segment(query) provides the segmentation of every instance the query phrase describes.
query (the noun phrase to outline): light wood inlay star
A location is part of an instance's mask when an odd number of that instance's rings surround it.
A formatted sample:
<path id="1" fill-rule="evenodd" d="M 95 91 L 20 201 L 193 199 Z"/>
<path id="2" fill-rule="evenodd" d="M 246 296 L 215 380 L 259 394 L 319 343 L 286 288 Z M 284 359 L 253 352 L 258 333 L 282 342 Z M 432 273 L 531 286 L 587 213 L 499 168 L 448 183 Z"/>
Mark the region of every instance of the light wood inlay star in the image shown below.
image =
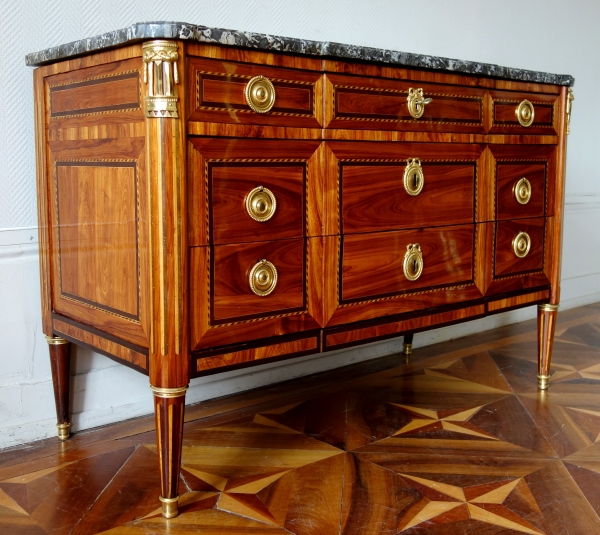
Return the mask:
<path id="1" fill-rule="evenodd" d="M 526 483 L 522 478 L 500 481 L 495 483 L 464 488 L 436 481 L 404 474 L 399 474 L 404 478 L 409 480 L 414 488 L 422 495 L 422 499 L 410 508 L 405 516 L 401 519 L 398 529 L 402 532 L 426 522 L 431 521 L 436 524 L 452 523 L 462 520 L 471 519 L 523 533 L 534 535 L 544 535 L 544 533 L 528 522 L 521 516 L 512 511 L 503 504 L 516 488 L 520 487 L 519 495 L 523 495 L 525 490 L 531 495 Z M 519 500 L 521 508 L 532 509 L 531 500 Z M 533 507 L 539 512 L 537 505 L 533 500 Z"/>

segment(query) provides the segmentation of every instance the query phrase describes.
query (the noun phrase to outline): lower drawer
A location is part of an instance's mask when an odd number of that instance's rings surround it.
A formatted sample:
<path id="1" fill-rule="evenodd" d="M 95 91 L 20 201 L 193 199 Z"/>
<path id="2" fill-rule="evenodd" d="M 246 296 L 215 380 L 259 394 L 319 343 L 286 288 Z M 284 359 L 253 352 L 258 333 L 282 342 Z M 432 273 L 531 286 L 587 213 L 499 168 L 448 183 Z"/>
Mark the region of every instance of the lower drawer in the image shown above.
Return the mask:
<path id="1" fill-rule="evenodd" d="M 380 297 L 473 281 L 474 224 L 458 226 L 343 236 L 341 288 L 341 303 L 366 298 Z"/>
<path id="2" fill-rule="evenodd" d="M 502 221 L 496 223 L 494 265 L 494 276 L 503 276 L 533 271 L 541 271 L 543 266 L 545 217 L 527 219 Z"/>

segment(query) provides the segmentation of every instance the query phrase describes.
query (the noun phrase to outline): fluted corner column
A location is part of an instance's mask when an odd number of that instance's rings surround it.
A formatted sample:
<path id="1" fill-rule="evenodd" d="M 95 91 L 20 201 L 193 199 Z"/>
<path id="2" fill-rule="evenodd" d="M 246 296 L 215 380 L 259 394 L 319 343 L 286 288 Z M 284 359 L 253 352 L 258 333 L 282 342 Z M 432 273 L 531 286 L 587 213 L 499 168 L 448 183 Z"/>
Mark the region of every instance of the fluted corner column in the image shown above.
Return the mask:
<path id="1" fill-rule="evenodd" d="M 557 313 L 559 306 L 550 304 L 538 305 L 538 389 L 543 390 L 548 389 L 549 385 L 553 345 Z"/>
<path id="2" fill-rule="evenodd" d="M 48 343 L 55 402 L 57 418 L 57 427 L 59 440 L 64 441 L 69 438 L 71 425 L 70 420 L 69 408 L 70 400 L 70 378 L 71 344 L 70 342 L 62 338 L 54 336 L 45 336 Z"/>

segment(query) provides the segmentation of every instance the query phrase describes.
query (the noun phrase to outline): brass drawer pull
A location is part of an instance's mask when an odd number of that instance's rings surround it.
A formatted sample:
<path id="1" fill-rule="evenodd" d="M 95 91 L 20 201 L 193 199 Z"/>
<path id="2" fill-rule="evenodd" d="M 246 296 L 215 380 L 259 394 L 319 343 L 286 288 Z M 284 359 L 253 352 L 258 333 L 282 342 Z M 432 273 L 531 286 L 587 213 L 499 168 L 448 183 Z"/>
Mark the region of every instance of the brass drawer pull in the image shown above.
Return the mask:
<path id="1" fill-rule="evenodd" d="M 250 217 L 256 221 L 261 222 L 265 222 L 272 218 L 276 210 L 277 203 L 274 194 L 268 189 L 262 186 L 259 186 L 250 191 L 246 198 L 245 203 L 247 212 Z"/>
<path id="2" fill-rule="evenodd" d="M 254 77 L 246 84 L 245 91 L 246 100 L 251 109 L 258 113 L 266 113 L 270 111 L 274 105 L 276 96 L 275 89 L 273 85 L 269 79 L 260 75 Z"/>
<path id="3" fill-rule="evenodd" d="M 514 185 L 513 191 L 515 198 L 518 203 L 522 205 L 526 205 L 530 201 L 532 193 L 531 185 L 527 178 L 523 177 Z"/>
<path id="4" fill-rule="evenodd" d="M 523 258 L 527 256 L 530 250 L 531 246 L 531 240 L 529 235 L 525 232 L 519 232 L 512 242 L 514 254 L 519 258 Z"/>
<path id="5" fill-rule="evenodd" d="M 534 119 L 535 112 L 533 104 L 527 100 L 523 100 L 518 106 L 515 111 L 518 121 L 521 125 L 525 127 L 529 127 L 533 123 Z"/>
<path id="6" fill-rule="evenodd" d="M 262 259 L 252 267 L 249 277 L 249 282 L 252 292 L 261 297 L 266 296 L 273 292 L 277 284 L 278 276 L 277 270 L 273 264 L 265 259 Z"/>
<path id="7" fill-rule="evenodd" d="M 424 186 L 424 174 L 421 165 L 421 160 L 417 158 L 407 159 L 407 165 L 405 169 L 403 178 L 404 186 L 407 193 L 412 196 L 419 195 Z"/>
<path id="8" fill-rule="evenodd" d="M 411 116 L 416 119 L 420 118 L 423 114 L 425 109 L 425 105 L 426 105 L 432 102 L 432 98 L 424 98 L 423 88 L 413 89 L 415 88 L 409 88 L 408 97 L 407 96 L 408 104 L 408 109 Z"/>
<path id="9" fill-rule="evenodd" d="M 404 256 L 403 269 L 406 279 L 410 281 L 416 281 L 421 276 L 424 267 L 423 256 L 421 251 L 420 244 L 416 243 L 417 244 L 409 244 Z"/>

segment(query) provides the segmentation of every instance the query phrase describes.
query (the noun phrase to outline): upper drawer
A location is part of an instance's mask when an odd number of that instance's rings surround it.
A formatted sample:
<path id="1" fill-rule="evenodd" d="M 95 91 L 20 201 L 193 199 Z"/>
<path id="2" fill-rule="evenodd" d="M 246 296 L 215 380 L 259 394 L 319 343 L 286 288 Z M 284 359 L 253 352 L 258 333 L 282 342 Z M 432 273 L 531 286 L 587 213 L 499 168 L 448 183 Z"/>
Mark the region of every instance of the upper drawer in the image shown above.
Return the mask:
<path id="1" fill-rule="evenodd" d="M 485 89 L 458 86 L 427 84 L 417 81 L 403 81 L 329 74 L 326 77 L 326 113 L 325 124 L 327 128 L 418 131 L 484 133 L 483 115 L 484 97 L 486 93 Z M 415 106 L 409 105 L 409 92 L 414 96 Z M 424 105 L 417 102 L 423 99 L 430 102 Z"/>
<path id="2" fill-rule="evenodd" d="M 330 176 L 337 173 L 336 183 L 340 186 L 341 233 L 345 234 L 470 223 L 475 220 L 475 184 L 483 148 L 477 144 L 468 145 L 456 144 L 328 142 L 327 146 L 335 158 L 329 160 Z"/>
<path id="3" fill-rule="evenodd" d="M 311 128 L 320 128 L 322 123 L 322 74 L 314 72 L 205 59 L 191 57 L 188 64 L 189 74 L 189 93 L 195 97 L 189 99 L 189 120 L 195 121 Z"/>
<path id="4" fill-rule="evenodd" d="M 343 237 L 342 267 L 342 302 L 365 298 L 380 297 L 419 290 L 470 282 L 473 278 L 472 272 L 474 225 L 389 232 L 365 235 L 352 235 Z"/>
<path id="5" fill-rule="evenodd" d="M 491 112 L 491 123 L 490 134 L 529 134 L 556 135 L 558 131 L 558 95 L 496 91 L 490 91 L 492 103 Z"/>
<path id="6" fill-rule="evenodd" d="M 318 192 L 321 188 L 319 142 L 307 141 L 294 142 L 286 141 L 193 138 L 191 142 L 190 159 L 190 193 L 189 197 L 190 245 L 238 243 L 302 237 L 321 234 L 321 225 L 319 220 L 321 196 Z"/>
<path id="7" fill-rule="evenodd" d="M 497 219 L 508 219 L 525 218 L 543 216 L 545 212 L 546 166 L 545 162 L 533 162 L 529 163 L 498 163 L 496 175 L 497 183 Z"/>

